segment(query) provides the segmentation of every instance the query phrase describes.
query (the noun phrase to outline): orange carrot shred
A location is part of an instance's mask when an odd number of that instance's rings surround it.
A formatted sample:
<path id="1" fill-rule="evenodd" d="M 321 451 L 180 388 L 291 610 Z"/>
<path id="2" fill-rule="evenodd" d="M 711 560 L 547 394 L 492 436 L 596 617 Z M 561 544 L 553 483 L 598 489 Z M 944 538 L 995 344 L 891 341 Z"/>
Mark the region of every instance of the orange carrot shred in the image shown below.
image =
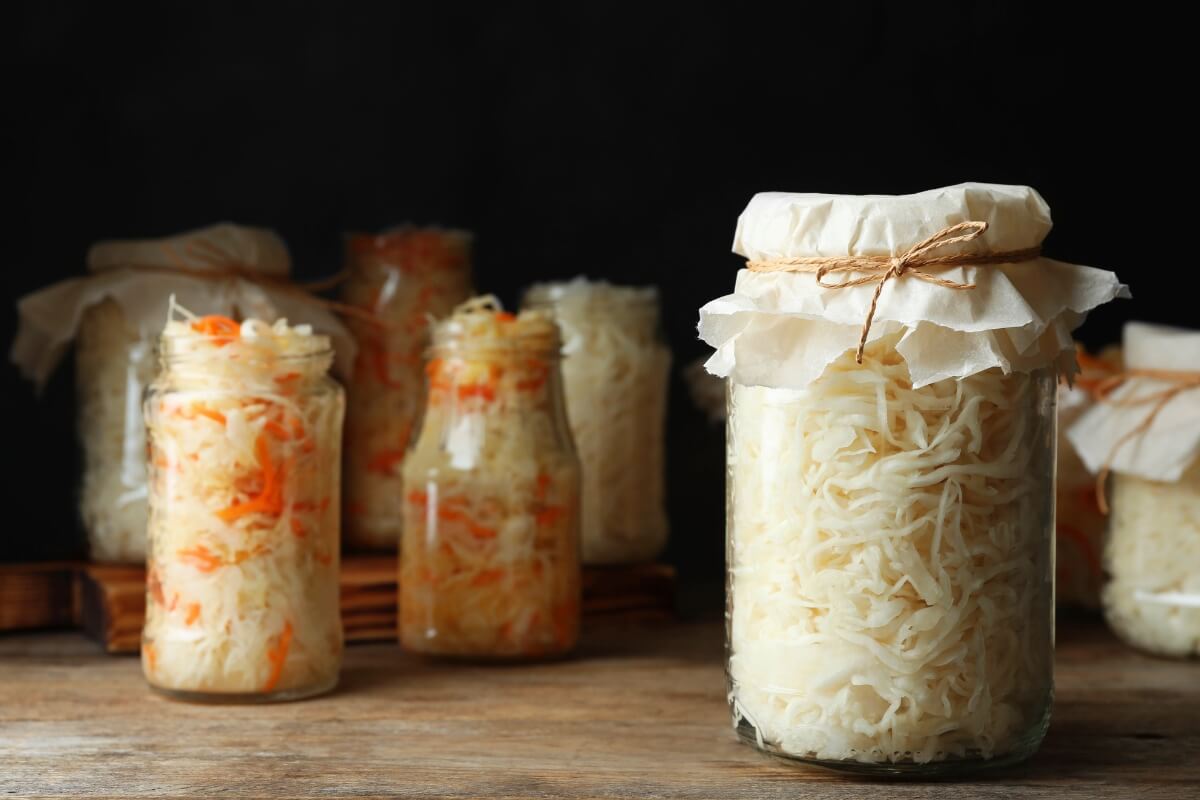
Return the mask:
<path id="1" fill-rule="evenodd" d="M 481 570 L 470 582 L 471 586 L 478 587 L 489 585 L 497 582 L 503 578 L 505 571 L 500 568 Z"/>
<path id="2" fill-rule="evenodd" d="M 278 683 L 282 675 L 283 668 L 289 649 L 293 631 L 291 621 L 286 621 L 277 643 L 267 654 L 271 669 L 267 682 L 263 685 L 263 692 L 271 692 Z"/>
<path id="3" fill-rule="evenodd" d="M 298 538 L 302 538 L 305 536 L 306 532 L 303 522 L 298 518 L 293 516 L 290 520 L 290 526 L 293 534 Z"/>
<path id="4" fill-rule="evenodd" d="M 228 317 L 219 315 L 209 315 L 195 320 L 190 327 L 195 331 L 218 340 L 214 345 L 221 347 L 240 334 L 240 324 Z"/>
<path id="5" fill-rule="evenodd" d="M 201 605 L 198 603 L 192 603 L 188 605 L 188 610 L 184 625 L 190 626 L 199 619 L 201 611 Z"/>
<path id="6" fill-rule="evenodd" d="M 178 550 L 178 555 L 182 561 L 194 567 L 202 572 L 210 572 L 223 565 L 221 559 L 210 552 L 205 545 L 201 544 L 193 548 Z"/>
<path id="7" fill-rule="evenodd" d="M 147 644 L 142 644 L 142 652 L 148 669 L 153 672 L 156 668 L 157 655 L 154 646 Z"/>

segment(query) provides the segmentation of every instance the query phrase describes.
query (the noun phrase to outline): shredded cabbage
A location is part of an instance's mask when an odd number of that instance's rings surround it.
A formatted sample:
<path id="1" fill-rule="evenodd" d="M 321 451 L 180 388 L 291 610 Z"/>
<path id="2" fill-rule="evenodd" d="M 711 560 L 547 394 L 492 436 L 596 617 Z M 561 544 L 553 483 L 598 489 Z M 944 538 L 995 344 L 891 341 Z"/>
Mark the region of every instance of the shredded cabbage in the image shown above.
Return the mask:
<path id="1" fill-rule="evenodd" d="M 1200 460 L 1175 483 L 1156 482 L 1125 474 L 1112 474 L 1112 515 L 1104 557 L 1109 580 L 1102 591 L 1107 621 L 1116 633 L 1130 644 L 1153 653 L 1172 656 L 1200 656 Z"/>
<path id="2" fill-rule="evenodd" d="M 470 296 L 469 235 L 458 231 L 402 227 L 377 236 L 358 235 L 348 238 L 350 275 L 342 296 L 347 303 L 371 311 L 383 325 L 348 319 L 359 346 L 353 379 L 348 388 L 345 481 L 347 519 L 346 540 L 350 547 L 394 550 L 398 544 L 402 515 L 401 466 L 412 429 L 418 419 L 424 389 L 423 360 L 430 318 L 446 316 L 456 305 Z"/>
<path id="3" fill-rule="evenodd" d="M 462 305 L 435 329 L 433 358 L 428 365 L 429 393 L 423 426 L 404 462 L 404 519 L 401 549 L 400 635 L 405 648 L 442 655 L 514 657 L 559 654 L 573 647 L 578 636 L 580 605 L 579 526 L 580 470 L 565 423 L 557 359 L 558 335 L 553 318 L 541 311 L 526 311 L 517 316 L 501 311 L 493 298 L 478 298 Z"/>
<path id="4" fill-rule="evenodd" d="M 1039 740 L 1047 718 L 1052 684 L 1052 581 L 1053 379 L 1049 372 L 1003 375 L 997 369 L 913 389 L 894 334 L 869 345 L 862 367 L 849 351 L 804 391 L 732 384 L 728 427 L 730 607 L 730 700 L 739 729 L 776 753 L 823 760 L 919 764 L 950 759 L 1003 757 Z"/>
<path id="5" fill-rule="evenodd" d="M 79 407 L 79 432 L 85 460 L 81 498 L 81 512 L 92 560 L 102 562 L 137 563 L 145 560 L 147 513 L 146 507 L 145 428 L 141 406 L 143 392 L 156 373 L 153 344 L 141 338 L 127 322 L 118 304 L 110 299 L 86 309 L 81 320 L 76 360 Z"/>
<path id="6" fill-rule="evenodd" d="M 651 560 L 660 553 L 669 534 L 664 506 L 664 431 L 670 351 L 658 341 L 658 296 L 655 288 L 623 287 L 579 278 L 565 283 L 535 285 L 525 294 L 526 307 L 553 309 L 564 338 L 562 371 L 570 426 L 583 469 L 582 553 L 584 563 L 600 564 L 627 563 Z"/>
<path id="7" fill-rule="evenodd" d="M 303 694 L 331 687 L 336 681 L 343 646 L 339 607 L 339 495 L 340 433 L 344 407 L 341 390 L 326 375 L 332 356 L 327 337 L 313 335 L 309 326 L 248 320 L 240 324 L 224 317 L 195 317 L 180 310 L 185 319 L 169 321 L 162 337 L 163 370 L 146 402 L 151 464 L 147 614 L 142 649 L 144 671 L 153 686 L 174 691 L 216 694 Z"/>

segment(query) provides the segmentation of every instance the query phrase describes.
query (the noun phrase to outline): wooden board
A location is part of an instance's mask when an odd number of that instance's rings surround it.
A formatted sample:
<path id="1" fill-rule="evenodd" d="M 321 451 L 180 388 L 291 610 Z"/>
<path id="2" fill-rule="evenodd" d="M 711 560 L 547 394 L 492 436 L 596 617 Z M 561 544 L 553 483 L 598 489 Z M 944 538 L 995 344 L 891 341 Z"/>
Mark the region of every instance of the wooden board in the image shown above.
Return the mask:
<path id="1" fill-rule="evenodd" d="M 1098 625 L 1060 628 L 1057 701 L 1049 735 L 1040 752 L 1026 765 L 956 782 L 869 783 L 764 757 L 732 736 L 724 696 L 722 633 L 719 623 L 638 625 L 588 621 L 579 657 L 559 663 L 491 668 L 421 660 L 388 643 L 348 648 L 339 691 L 323 698 L 291 704 L 252 707 L 187 705 L 163 699 L 146 689 L 137 658 L 107 658 L 76 633 L 0 636 L 0 795 L 119 797 L 225 797 L 692 798 L 954 798 L 1197 798 L 1200 775 L 1200 664 L 1145 658 L 1119 645 Z"/>
<path id="2" fill-rule="evenodd" d="M 70 562 L 51 562 L 35 564 L 0 564 L 0 631 L 65 627 L 74 626 L 79 612 L 79 601 L 75 576 L 78 565 Z"/>
<path id="3" fill-rule="evenodd" d="M 82 620 L 85 631 L 111 653 L 135 652 L 139 646 L 145 606 L 145 571 L 139 567 L 100 565 L 87 565 L 82 572 Z M 350 642 L 391 640 L 396 638 L 397 569 L 395 555 L 379 556 L 348 556 L 343 559 L 341 574 L 341 607 L 346 640 Z M 627 618 L 631 615 L 668 618 L 674 615 L 675 573 L 671 565 L 642 564 L 616 567 L 585 567 L 583 586 L 583 612 L 588 617 L 617 614 Z"/>

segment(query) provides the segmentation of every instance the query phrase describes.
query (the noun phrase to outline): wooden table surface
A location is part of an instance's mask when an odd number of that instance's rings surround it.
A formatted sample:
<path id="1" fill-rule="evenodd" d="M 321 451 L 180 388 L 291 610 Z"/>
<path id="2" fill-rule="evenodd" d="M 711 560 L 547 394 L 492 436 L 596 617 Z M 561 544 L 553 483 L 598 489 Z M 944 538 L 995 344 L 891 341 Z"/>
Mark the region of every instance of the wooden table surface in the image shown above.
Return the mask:
<path id="1" fill-rule="evenodd" d="M 140 797 L 144 796 L 323 797 L 387 796 L 488 798 L 545 797 L 824 798 L 828 797 L 949 798 L 1051 797 L 1200 798 L 1200 664 L 1151 659 L 1124 649 L 1096 624 L 1059 625 L 1058 701 L 1050 733 L 1039 754 L 1026 765 L 959 782 L 871 783 L 771 759 L 738 742 L 731 731 L 724 698 L 721 629 L 715 622 L 641 626 L 609 624 L 589 630 L 578 659 L 535 666 L 486 667 L 425 662 L 384 643 L 349 647 L 340 690 L 324 698 L 297 703 L 251 707 L 189 705 L 162 699 L 146 689 L 135 657 L 106 656 L 76 632 L 0 636 L 0 796 Z"/>

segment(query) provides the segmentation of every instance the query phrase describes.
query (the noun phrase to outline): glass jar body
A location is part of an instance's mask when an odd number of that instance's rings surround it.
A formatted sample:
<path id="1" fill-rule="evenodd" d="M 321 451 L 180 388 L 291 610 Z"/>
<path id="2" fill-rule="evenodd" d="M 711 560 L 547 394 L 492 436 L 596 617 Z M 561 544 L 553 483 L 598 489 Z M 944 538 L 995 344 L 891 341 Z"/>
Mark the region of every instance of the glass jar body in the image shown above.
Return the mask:
<path id="1" fill-rule="evenodd" d="M 580 468 L 565 420 L 557 358 L 554 353 L 457 351 L 438 346 L 429 365 L 430 389 L 421 429 L 404 462 L 404 519 L 400 559 L 400 640 L 408 651 L 463 658 L 518 660 L 562 655 L 573 649 L 579 634 L 581 581 L 579 552 Z"/>
<path id="2" fill-rule="evenodd" d="M 87 309 L 81 319 L 76 355 L 78 406 L 78 429 L 84 457 L 80 510 L 92 561 L 135 564 L 144 562 L 146 555 L 147 493 L 145 421 L 142 412 L 143 394 L 157 371 L 154 342 L 140 336 L 115 301 L 109 299 Z"/>
<path id="3" fill-rule="evenodd" d="M 353 318 L 347 319 L 360 349 L 348 391 L 345 474 L 346 542 L 350 548 L 364 550 L 395 550 L 399 542 L 402 513 L 402 461 L 417 421 L 424 393 L 423 357 L 429 342 L 429 318 L 442 318 L 471 294 L 470 236 L 456 231 L 403 229 L 378 236 L 352 236 L 348 243 L 347 261 L 349 276 L 343 288 L 343 301 L 374 314 L 379 324 Z"/>
<path id="4" fill-rule="evenodd" d="M 205 381 L 203 365 L 194 365 L 183 378 L 168 364 L 147 395 L 145 409 L 149 439 L 149 512 L 147 608 L 142 651 L 144 674 L 155 689 L 181 699 L 218 702 L 256 702 L 299 698 L 323 692 L 336 686 L 343 644 L 339 602 L 340 456 L 344 398 L 341 387 L 325 375 L 292 381 L 297 372 L 232 385 L 226 380 Z"/>
<path id="5" fill-rule="evenodd" d="M 1111 513 L 1104 554 L 1106 581 L 1102 594 L 1105 616 L 1111 628 L 1126 642 L 1153 655 L 1200 658 L 1200 462 L 1196 462 L 1174 483 L 1163 483 L 1123 474 L 1110 475 Z"/>
<path id="6" fill-rule="evenodd" d="M 664 450 L 670 353 L 660 335 L 657 293 L 651 289 L 597 285 L 553 284 L 525 296 L 524 307 L 550 310 L 556 317 L 564 339 L 563 382 L 570 426 L 583 471 L 582 559 L 585 564 L 623 564 L 654 560 L 667 544 L 668 528 L 664 497 L 665 455 Z"/>
<path id="7" fill-rule="evenodd" d="M 882 774 L 935 775 L 1021 761 L 1038 747 L 1048 724 L 1053 685 L 1054 381 L 1051 372 L 1003 375 L 996 370 L 913 389 L 904 363 L 887 344 L 874 343 L 860 367 L 848 353 L 803 391 L 730 384 L 728 421 L 727 620 L 728 691 L 735 728 L 743 739 L 770 753 L 839 769 Z"/>

